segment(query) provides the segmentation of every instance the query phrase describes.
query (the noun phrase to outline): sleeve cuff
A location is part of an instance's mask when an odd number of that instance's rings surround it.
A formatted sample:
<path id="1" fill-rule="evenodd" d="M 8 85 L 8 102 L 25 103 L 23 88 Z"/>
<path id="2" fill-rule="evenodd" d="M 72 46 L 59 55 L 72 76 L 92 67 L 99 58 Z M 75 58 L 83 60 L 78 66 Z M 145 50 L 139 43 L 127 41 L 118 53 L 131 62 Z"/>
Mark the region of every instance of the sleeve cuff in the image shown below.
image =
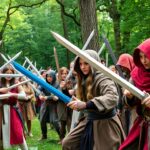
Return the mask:
<path id="1" fill-rule="evenodd" d="M 97 109 L 97 108 L 93 102 L 92 101 L 88 101 L 86 104 L 86 109 Z"/>

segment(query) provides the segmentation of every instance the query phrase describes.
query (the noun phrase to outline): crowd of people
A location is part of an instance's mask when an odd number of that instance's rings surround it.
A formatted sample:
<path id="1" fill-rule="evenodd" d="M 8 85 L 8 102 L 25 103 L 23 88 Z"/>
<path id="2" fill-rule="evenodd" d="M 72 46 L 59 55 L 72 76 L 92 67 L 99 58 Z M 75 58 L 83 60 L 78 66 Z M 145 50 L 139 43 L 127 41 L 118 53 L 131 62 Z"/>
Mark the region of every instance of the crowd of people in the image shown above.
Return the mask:
<path id="1" fill-rule="evenodd" d="M 41 137 L 38 141 L 42 141 L 48 138 L 47 134 L 48 130 L 46 126 L 50 125 L 55 130 L 59 137 L 58 144 L 61 144 L 63 150 L 129 150 L 133 149 L 138 150 L 150 150 L 150 81 L 150 39 L 147 39 L 138 46 L 134 51 L 133 55 L 125 54 L 120 55 L 117 64 L 113 65 L 109 66 L 109 69 L 118 74 L 116 65 L 121 69 L 124 79 L 131 83 L 143 92 L 145 95 L 142 100 L 137 98 L 134 94 L 119 85 L 100 71 L 92 67 L 88 62 L 77 56 L 70 64 L 70 68 L 63 67 L 57 72 L 51 68 L 47 70 L 40 70 L 41 75 L 45 82 L 61 92 L 71 98 L 70 102 L 66 104 L 60 98 L 36 83 L 32 82 L 28 82 L 11 89 L 9 87 L 25 80 L 26 80 L 26 76 L 17 78 L 13 77 L 1 77 L 0 86 L 0 93 L 7 96 L 0 99 L 0 150 L 4 150 L 18 144 L 22 150 L 29 150 L 26 141 L 26 136 L 32 137 L 32 122 L 35 117 L 38 117 L 41 129 Z M 90 56 L 100 63 L 102 63 L 97 52 L 93 50 L 84 50 L 85 54 Z M 10 64 L 1 71 L 2 74 L 15 74 L 15 69 Z"/>

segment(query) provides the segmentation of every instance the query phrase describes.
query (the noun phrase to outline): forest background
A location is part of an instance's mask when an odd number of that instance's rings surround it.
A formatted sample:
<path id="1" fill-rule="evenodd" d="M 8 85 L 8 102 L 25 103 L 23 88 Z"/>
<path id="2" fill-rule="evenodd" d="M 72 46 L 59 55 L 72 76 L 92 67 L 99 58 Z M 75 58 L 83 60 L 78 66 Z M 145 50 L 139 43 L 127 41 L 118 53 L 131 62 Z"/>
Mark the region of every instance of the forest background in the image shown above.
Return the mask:
<path id="1" fill-rule="evenodd" d="M 94 28 L 95 32 L 94 36 L 92 39 L 87 48 L 92 49 L 99 51 L 99 50 L 103 44 L 102 35 L 105 35 L 109 41 L 117 58 L 122 53 L 128 53 L 132 54 L 133 51 L 136 46 L 145 39 L 149 37 L 150 33 L 150 4 L 148 0 L 23 0 L 1 0 L 0 7 L 0 39 L 2 43 L 0 47 L 0 52 L 10 56 L 14 56 L 17 52 L 22 51 L 22 55 L 16 60 L 23 65 L 25 55 L 27 57 L 36 64 L 38 69 L 42 68 L 46 68 L 49 66 L 56 68 L 54 56 L 53 51 L 53 47 L 56 47 L 60 66 L 69 66 L 70 61 L 73 61 L 74 55 L 58 43 L 53 37 L 49 31 L 54 31 L 60 34 L 77 46 L 82 49 L 83 46 L 91 32 Z M 100 56 L 100 57 L 105 58 L 108 51 L 105 47 Z M 108 65 L 112 64 L 112 59 L 108 54 Z M 0 64 L 3 64 L 3 59 L 0 59 Z"/>

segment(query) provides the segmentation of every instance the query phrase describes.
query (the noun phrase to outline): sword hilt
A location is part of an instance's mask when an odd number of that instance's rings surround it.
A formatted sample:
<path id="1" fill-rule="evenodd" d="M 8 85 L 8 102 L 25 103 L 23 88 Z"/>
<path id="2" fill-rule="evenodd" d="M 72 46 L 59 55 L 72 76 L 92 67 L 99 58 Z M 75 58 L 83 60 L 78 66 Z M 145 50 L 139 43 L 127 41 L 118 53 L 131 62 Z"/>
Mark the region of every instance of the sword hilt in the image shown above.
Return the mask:
<path id="1" fill-rule="evenodd" d="M 149 96 L 150 94 L 146 92 L 143 93 L 145 94 L 143 100 Z"/>

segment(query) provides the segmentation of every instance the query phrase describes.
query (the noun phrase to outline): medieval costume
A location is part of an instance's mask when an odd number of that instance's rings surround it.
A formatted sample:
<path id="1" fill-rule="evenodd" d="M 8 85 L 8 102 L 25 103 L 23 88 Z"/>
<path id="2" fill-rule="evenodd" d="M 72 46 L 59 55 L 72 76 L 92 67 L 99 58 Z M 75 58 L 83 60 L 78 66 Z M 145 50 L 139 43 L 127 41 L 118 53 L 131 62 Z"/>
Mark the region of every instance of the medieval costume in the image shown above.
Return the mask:
<path id="1" fill-rule="evenodd" d="M 23 132 L 23 120 L 20 112 L 18 106 L 17 108 L 17 103 L 18 99 L 22 100 L 26 98 L 26 96 L 21 86 L 19 86 L 8 91 L 7 88 L 8 87 L 14 84 L 15 84 L 15 82 L 14 78 L 6 77 L 8 78 L 2 78 L 1 81 L 0 93 L 3 94 L 5 94 L 9 92 L 10 96 L 5 98 L 6 99 L 1 100 L 0 107 L 0 138 L 1 144 L 0 148 L 11 148 L 12 146 L 19 145 L 22 150 L 28 150 L 28 149 Z M 11 68 L 8 67 L 4 68 L 2 73 L 14 73 L 14 70 Z"/>
<path id="2" fill-rule="evenodd" d="M 145 103 L 144 106 L 141 102 L 141 100 L 139 100 L 135 97 L 134 97 L 131 99 L 127 98 L 126 100 L 126 104 L 130 106 L 136 106 L 136 111 L 138 115 L 137 119 L 136 119 L 132 128 L 129 134 L 126 139 L 120 147 L 119 150 L 129 150 L 133 149 L 138 150 L 149 150 L 150 148 L 150 147 L 147 146 L 150 144 L 150 120 L 150 107 L 147 107 Z M 131 73 L 131 77 L 133 82 L 136 87 L 143 91 L 145 91 L 148 93 L 150 93 L 150 39 L 147 39 L 147 40 L 140 44 L 135 50 L 133 56 L 136 67 L 134 69 Z M 144 67 L 144 63 L 142 63 L 142 56 L 140 56 L 141 51 L 144 54 L 146 58 L 143 58 L 149 60 L 149 67 L 147 64 Z M 146 68 L 147 66 L 148 66 L 148 68 Z"/>
<path id="3" fill-rule="evenodd" d="M 73 109 L 81 110 L 80 111 L 80 120 L 78 124 L 65 138 L 62 144 L 63 150 L 100 150 L 98 149 L 105 150 L 117 150 L 124 139 L 124 134 L 120 120 L 116 112 L 116 108 L 118 100 L 118 96 L 116 87 L 113 81 L 101 72 L 97 71 L 90 67 L 90 65 L 80 58 L 77 58 L 75 62 L 75 66 L 74 68 L 77 73 L 78 80 L 77 91 L 77 96 L 79 99 L 75 101 L 72 100 L 68 105 Z M 88 50 L 84 52 L 88 54 L 96 60 L 100 62 L 98 54 L 92 50 Z M 90 69 L 88 72 L 86 68 L 81 70 L 82 65 L 89 65 Z M 80 109 L 79 106 L 83 106 Z"/>
<path id="4" fill-rule="evenodd" d="M 40 100 L 44 101 L 43 102 L 41 106 L 40 113 L 40 122 L 42 133 L 41 141 L 43 139 L 47 139 L 47 123 L 48 123 L 52 124 L 56 131 L 57 131 L 58 135 L 60 135 L 60 127 L 58 119 L 57 111 L 58 97 L 55 96 L 47 90 L 41 87 L 40 90 L 42 94 L 39 96 Z M 57 81 L 56 80 L 56 75 L 55 71 L 51 70 L 47 72 L 46 77 L 46 82 L 57 89 L 59 89 L 59 85 Z M 48 80 L 50 79 L 51 81 Z"/>

